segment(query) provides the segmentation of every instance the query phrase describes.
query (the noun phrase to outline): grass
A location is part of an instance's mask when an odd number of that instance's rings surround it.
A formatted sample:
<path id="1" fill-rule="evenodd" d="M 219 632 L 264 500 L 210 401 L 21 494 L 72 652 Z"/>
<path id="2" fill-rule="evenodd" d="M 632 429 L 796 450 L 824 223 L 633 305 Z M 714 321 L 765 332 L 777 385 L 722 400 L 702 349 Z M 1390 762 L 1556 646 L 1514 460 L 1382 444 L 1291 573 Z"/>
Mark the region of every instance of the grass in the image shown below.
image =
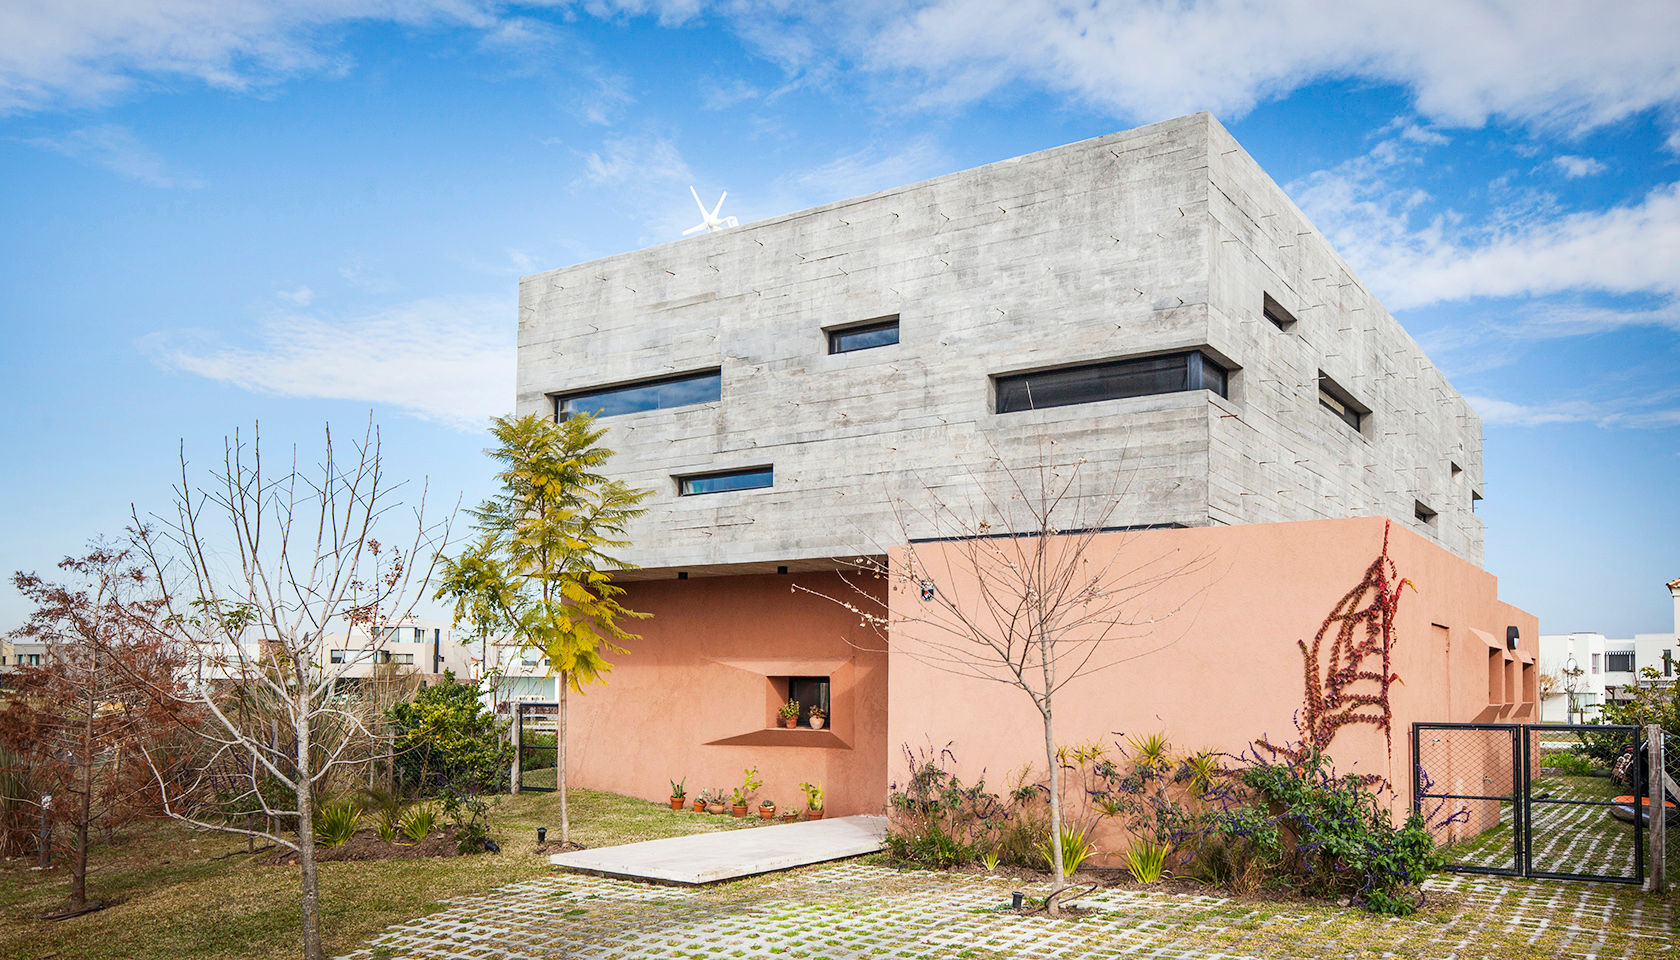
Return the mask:
<path id="1" fill-rule="evenodd" d="M 298 868 L 255 864 L 244 854 L 245 842 L 227 835 L 190 832 L 171 822 L 150 822 L 118 835 L 110 846 L 96 844 L 90 852 L 89 895 L 119 902 L 102 911 L 61 922 L 41 921 L 39 916 L 67 899 L 69 878 L 63 867 L 45 874 L 27 869 L 33 860 L 0 860 L 0 959 L 15 960 L 58 958 L 160 960 L 297 957 L 300 920 Z M 547 860 L 535 851 L 535 828 L 549 826 L 551 842 L 557 839 L 557 795 L 524 793 L 492 800 L 491 833 L 502 846 L 502 854 L 415 860 L 321 863 L 323 933 L 328 954 L 347 952 L 388 926 L 442 909 L 441 900 L 486 892 L 498 886 L 547 874 Z M 590 847 L 740 827 L 746 825 L 731 818 L 671 811 L 667 806 L 596 791 L 571 790 L 572 838 Z"/>

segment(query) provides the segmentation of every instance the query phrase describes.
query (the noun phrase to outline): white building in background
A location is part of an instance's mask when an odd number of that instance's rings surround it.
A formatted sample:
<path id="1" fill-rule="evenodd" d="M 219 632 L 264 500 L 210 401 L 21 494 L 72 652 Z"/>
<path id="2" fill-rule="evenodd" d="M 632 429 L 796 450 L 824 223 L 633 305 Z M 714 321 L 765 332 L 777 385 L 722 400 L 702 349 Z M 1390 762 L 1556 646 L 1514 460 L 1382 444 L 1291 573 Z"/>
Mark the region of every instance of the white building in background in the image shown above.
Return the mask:
<path id="1" fill-rule="evenodd" d="M 1630 699 L 1634 688 L 1643 683 L 1672 684 L 1680 674 L 1680 577 L 1666 584 L 1674 603 L 1674 629 L 1666 633 L 1643 633 L 1627 639 L 1608 638 L 1599 633 L 1543 634 L 1540 639 L 1540 671 L 1556 680 L 1550 692 L 1541 701 L 1541 719 L 1546 722 L 1579 722 L 1598 716 L 1605 702 Z M 1649 681 L 1640 674 L 1648 667 L 1659 675 L 1655 681 Z"/>
<path id="2" fill-rule="evenodd" d="M 341 670 L 340 689 L 351 688 L 379 674 L 391 680 L 415 676 L 423 686 L 437 681 L 448 671 L 460 682 L 479 682 L 484 689 L 488 706 L 499 713 L 508 713 L 510 702 L 553 702 L 556 698 L 555 682 L 545 658 L 535 651 L 524 649 L 503 635 L 483 638 L 468 624 L 453 628 L 447 620 L 410 619 L 399 626 L 386 627 L 382 642 L 374 642 L 365 629 L 331 635 L 322 641 L 322 660 L 330 669 Z"/>

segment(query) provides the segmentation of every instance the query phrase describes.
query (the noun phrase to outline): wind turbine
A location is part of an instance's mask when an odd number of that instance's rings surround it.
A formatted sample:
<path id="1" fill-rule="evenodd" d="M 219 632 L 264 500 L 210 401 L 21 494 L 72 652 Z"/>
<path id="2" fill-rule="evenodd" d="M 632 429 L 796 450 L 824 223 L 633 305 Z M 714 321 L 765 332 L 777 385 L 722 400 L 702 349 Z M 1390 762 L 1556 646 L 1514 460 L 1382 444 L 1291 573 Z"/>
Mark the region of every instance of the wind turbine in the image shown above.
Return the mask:
<path id="1" fill-rule="evenodd" d="M 738 227 L 738 220 L 734 216 L 719 218 L 718 214 L 727 195 L 726 190 L 721 196 L 716 206 L 709 213 L 700 200 L 695 189 L 691 184 L 690 190 L 701 213 L 703 219 L 701 223 L 684 231 L 682 236 L 687 236 L 698 233 L 703 230 L 714 231 L 728 227 Z"/>

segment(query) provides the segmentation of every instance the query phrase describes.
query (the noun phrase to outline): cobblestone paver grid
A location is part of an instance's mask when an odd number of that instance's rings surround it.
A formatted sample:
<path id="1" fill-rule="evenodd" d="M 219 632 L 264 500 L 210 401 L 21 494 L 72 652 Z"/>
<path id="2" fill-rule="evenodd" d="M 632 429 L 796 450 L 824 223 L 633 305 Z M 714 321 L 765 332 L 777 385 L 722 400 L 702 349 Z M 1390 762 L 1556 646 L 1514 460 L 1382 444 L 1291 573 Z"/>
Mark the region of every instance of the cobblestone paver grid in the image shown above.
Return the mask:
<path id="1" fill-rule="evenodd" d="M 1429 883 L 1430 907 L 1415 917 L 1400 919 L 1295 903 L 1277 904 L 1131 889 L 1104 889 L 1079 901 L 1090 911 L 1070 920 L 1015 916 L 1001 909 L 1018 884 L 993 878 L 935 873 L 908 873 L 864 864 L 835 864 L 705 888 L 678 888 L 567 874 L 515 884 L 481 896 L 452 901 L 442 912 L 394 927 L 347 957 L 357 960 L 456 958 L 495 960 L 788 957 L 815 960 L 874 957 L 929 958 L 1007 958 L 1117 957 L 1181 960 L 1315 956 L 1452 958 L 1653 958 L 1678 956 L 1675 902 L 1608 885 L 1446 875 Z"/>

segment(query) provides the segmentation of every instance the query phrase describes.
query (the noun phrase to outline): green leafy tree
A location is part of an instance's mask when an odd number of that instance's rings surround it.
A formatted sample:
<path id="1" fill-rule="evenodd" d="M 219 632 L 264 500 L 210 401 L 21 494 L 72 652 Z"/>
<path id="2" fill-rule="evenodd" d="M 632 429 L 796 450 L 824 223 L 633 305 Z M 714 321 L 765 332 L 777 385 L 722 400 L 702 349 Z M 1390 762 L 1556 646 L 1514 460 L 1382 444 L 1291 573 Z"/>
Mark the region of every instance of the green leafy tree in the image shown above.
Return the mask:
<path id="1" fill-rule="evenodd" d="M 624 622 L 648 616 L 621 606 L 622 588 L 612 583 L 611 572 L 630 567 L 614 554 L 628 545 L 626 525 L 645 510 L 639 505 L 652 491 L 633 488 L 600 472 L 613 453 L 600 443 L 606 429 L 595 427 L 592 415 L 574 415 L 558 422 L 536 415 L 495 418 L 491 428 L 497 445 L 487 452 L 502 466 L 496 477 L 501 489 L 472 513 L 479 538 L 462 556 L 445 565 L 439 597 L 454 597 L 456 621 L 470 617 L 483 628 L 493 625 L 510 633 L 521 646 L 542 652 L 558 682 L 558 787 L 562 844 L 570 841 L 567 795 L 567 695 L 604 680 L 611 667 L 605 655 L 623 651 L 622 642 L 638 638 L 626 630 Z"/>
<path id="2" fill-rule="evenodd" d="M 480 700 L 477 685 L 457 682 L 451 672 L 446 672 L 442 681 L 419 690 L 412 699 L 393 704 L 385 715 L 393 727 L 395 772 L 402 787 L 417 787 L 423 792 L 433 792 L 438 782 L 458 790 L 493 790 L 500 786 L 511 761 L 511 747 L 501 739 L 500 724 Z"/>

